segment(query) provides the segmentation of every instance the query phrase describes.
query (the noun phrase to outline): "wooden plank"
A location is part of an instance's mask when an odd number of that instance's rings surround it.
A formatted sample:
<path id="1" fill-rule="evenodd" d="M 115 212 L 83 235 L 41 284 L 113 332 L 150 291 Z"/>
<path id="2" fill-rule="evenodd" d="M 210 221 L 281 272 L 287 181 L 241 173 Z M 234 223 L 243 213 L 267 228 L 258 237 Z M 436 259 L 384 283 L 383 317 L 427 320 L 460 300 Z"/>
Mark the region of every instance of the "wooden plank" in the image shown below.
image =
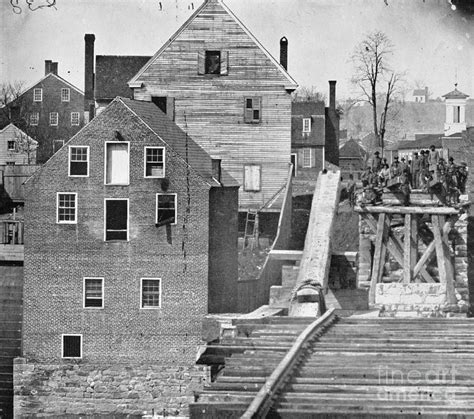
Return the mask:
<path id="1" fill-rule="evenodd" d="M 411 217 L 411 264 L 410 268 L 413 282 L 415 278 L 413 274 L 414 268 L 416 264 L 418 256 L 418 220 L 419 216 L 416 214 L 412 214 Z"/>
<path id="2" fill-rule="evenodd" d="M 383 271 L 383 267 L 385 259 L 386 251 L 387 222 L 386 221 L 387 217 L 385 213 L 380 213 L 377 224 L 376 239 L 372 269 L 372 273 L 369 294 L 369 304 L 375 304 L 375 297 L 376 285 L 381 279 Z"/>
<path id="3" fill-rule="evenodd" d="M 449 304 L 455 304 L 456 300 L 454 286 L 454 271 L 449 252 L 443 237 L 440 220 L 438 216 L 432 215 L 432 222 L 434 238 L 440 281 L 442 283 L 446 283 L 447 300 Z"/>
<path id="4" fill-rule="evenodd" d="M 355 211 L 362 213 L 375 213 L 398 214 L 426 214 L 447 215 L 458 214 L 459 210 L 455 208 L 451 207 L 418 207 L 404 206 L 396 207 L 374 206 L 366 206 L 362 207 L 358 206 L 359 207 L 355 207 Z"/>
<path id="5" fill-rule="evenodd" d="M 410 283 L 412 279 L 412 242 L 411 238 L 412 234 L 412 215 L 406 213 L 404 223 L 404 243 L 403 254 L 404 258 L 403 269 L 403 283 Z"/>

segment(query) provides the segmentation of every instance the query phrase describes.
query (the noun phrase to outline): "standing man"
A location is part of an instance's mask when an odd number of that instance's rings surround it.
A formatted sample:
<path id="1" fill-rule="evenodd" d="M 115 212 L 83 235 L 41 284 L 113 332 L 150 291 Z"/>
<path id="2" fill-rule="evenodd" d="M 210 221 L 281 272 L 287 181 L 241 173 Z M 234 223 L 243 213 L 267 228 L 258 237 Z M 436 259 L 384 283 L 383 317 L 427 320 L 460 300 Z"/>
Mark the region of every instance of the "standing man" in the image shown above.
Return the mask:
<path id="1" fill-rule="evenodd" d="M 439 154 L 434 145 L 431 145 L 430 150 L 428 156 L 428 168 L 433 178 L 434 178 L 437 171 L 439 159 Z"/>
<path id="2" fill-rule="evenodd" d="M 411 161 L 411 185 L 413 189 L 418 189 L 419 187 L 419 179 L 421 167 L 421 161 L 418 156 L 418 152 L 415 152 L 412 160 Z"/>
<path id="3" fill-rule="evenodd" d="M 379 170 L 381 169 L 381 165 L 382 161 L 379 155 L 381 154 L 377 151 L 376 151 L 372 160 L 371 167 L 372 171 L 374 174 L 378 174 Z"/>

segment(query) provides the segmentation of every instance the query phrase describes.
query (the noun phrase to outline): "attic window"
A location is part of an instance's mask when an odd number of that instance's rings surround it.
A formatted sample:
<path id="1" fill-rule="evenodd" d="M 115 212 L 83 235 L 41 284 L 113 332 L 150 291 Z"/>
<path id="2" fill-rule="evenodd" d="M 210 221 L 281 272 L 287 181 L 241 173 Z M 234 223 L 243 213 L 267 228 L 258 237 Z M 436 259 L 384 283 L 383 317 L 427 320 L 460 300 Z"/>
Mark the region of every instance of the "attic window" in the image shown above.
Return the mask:
<path id="1" fill-rule="evenodd" d="M 15 141 L 13 140 L 8 140 L 7 145 L 8 143 L 8 150 L 11 151 L 15 151 Z"/>
<path id="2" fill-rule="evenodd" d="M 310 133 L 311 131 L 311 119 L 309 118 L 303 118 L 303 133 Z"/>
<path id="3" fill-rule="evenodd" d="M 214 50 L 207 50 L 198 53 L 198 74 L 207 75 L 228 75 L 228 51 Z"/>
<path id="4" fill-rule="evenodd" d="M 36 102 L 42 102 L 43 93 L 43 89 L 41 88 L 35 88 L 33 91 L 33 101 Z"/>
<path id="5" fill-rule="evenodd" d="M 261 123 L 261 97 L 246 97 L 244 101 L 245 105 L 244 106 L 244 123 Z"/>
<path id="6" fill-rule="evenodd" d="M 64 102 L 69 102 L 70 100 L 70 89 L 68 88 L 62 88 L 61 91 L 61 101 Z"/>
<path id="7" fill-rule="evenodd" d="M 165 150 L 164 147 L 145 147 L 145 177 L 158 178 L 163 178 L 165 175 L 165 159 L 164 154 Z"/>
<path id="8" fill-rule="evenodd" d="M 69 176 L 86 177 L 89 175 L 89 146 L 69 146 Z"/>

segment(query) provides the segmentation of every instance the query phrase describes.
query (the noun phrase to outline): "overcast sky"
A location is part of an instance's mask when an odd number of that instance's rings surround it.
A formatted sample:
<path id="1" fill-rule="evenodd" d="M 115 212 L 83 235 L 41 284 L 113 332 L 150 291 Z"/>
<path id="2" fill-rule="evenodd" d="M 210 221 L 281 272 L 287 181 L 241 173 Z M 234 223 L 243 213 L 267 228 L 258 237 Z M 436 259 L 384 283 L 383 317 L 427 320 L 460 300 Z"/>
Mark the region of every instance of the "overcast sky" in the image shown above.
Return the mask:
<path id="1" fill-rule="evenodd" d="M 382 29 L 392 41 L 396 50 L 392 62 L 394 69 L 407 71 L 407 89 L 412 89 L 415 85 L 428 86 L 434 98 L 453 90 L 456 75 L 460 90 L 474 97 L 474 18 L 451 9 L 448 0 L 225 0 L 226 4 L 271 53 L 275 58 L 279 59 L 279 39 L 285 35 L 289 41 L 289 72 L 300 86 L 314 87 L 327 95 L 327 80 L 337 79 L 338 97 L 356 96 L 356 92 L 350 81 L 353 65 L 349 58 L 355 46 L 370 31 Z M 28 10 L 26 0 L 11 0 L 19 14 L 15 13 L 9 0 L 0 0 L 1 68 L 0 81 L 24 80 L 30 85 L 44 76 L 44 60 L 49 59 L 59 62 L 59 74 L 82 90 L 84 82 L 84 33 L 96 34 L 95 52 L 100 55 L 153 55 L 203 1 L 197 0 L 57 0 L 54 8 L 45 8 L 34 11 Z M 34 7 L 47 4 L 47 0 L 30 0 Z"/>

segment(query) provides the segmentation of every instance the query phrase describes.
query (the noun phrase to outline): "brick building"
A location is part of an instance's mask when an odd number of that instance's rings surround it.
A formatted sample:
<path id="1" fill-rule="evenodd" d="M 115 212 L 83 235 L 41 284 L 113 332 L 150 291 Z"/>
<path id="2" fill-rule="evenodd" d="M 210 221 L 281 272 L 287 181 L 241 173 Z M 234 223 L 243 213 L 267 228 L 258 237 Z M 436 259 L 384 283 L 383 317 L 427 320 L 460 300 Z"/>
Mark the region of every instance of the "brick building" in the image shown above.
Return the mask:
<path id="1" fill-rule="evenodd" d="M 69 385 L 76 389 L 75 394 L 60 404 L 64 382 L 49 390 L 40 398 L 19 396 L 14 400 L 26 416 L 37 402 L 47 411 L 60 415 L 71 413 L 87 414 L 93 396 L 97 414 L 132 413 L 165 407 L 181 413 L 187 404 L 193 386 L 206 379 L 206 370 L 194 365 L 201 336 L 201 320 L 209 312 L 232 311 L 237 277 L 237 227 L 238 183 L 152 103 L 117 98 L 27 181 L 28 197 L 25 213 L 25 263 L 23 353 L 26 364 L 19 364 L 14 377 L 25 388 L 35 388 L 40 373 L 54 365 L 58 372 L 79 364 Z M 122 380 L 106 380 L 111 368 Z M 24 372 L 31 364 L 36 369 L 30 374 Z"/>
<path id="2" fill-rule="evenodd" d="M 155 102 L 183 129 L 214 158 L 222 160 L 222 166 L 242 185 L 239 195 L 239 208 L 244 211 L 250 208 L 259 208 L 270 200 L 286 183 L 291 151 L 291 93 L 298 86 L 286 70 L 287 53 L 282 54 L 285 66 L 276 61 L 226 5 L 222 0 L 206 0 L 195 12 L 138 72 L 128 83 L 133 90 L 134 99 Z M 271 210 L 279 212 L 282 202 L 282 198 L 272 205 Z"/>
<path id="3" fill-rule="evenodd" d="M 339 166 L 339 116 L 336 109 L 336 81 L 329 81 L 329 106 L 325 107 L 324 102 L 310 101 L 299 101 L 292 103 L 291 136 L 291 160 L 294 166 L 294 176 L 302 178 L 314 178 L 322 170 L 326 167 L 326 162 Z"/>
<path id="4" fill-rule="evenodd" d="M 83 107 L 84 101 L 84 93 L 58 75 L 58 63 L 46 59 L 45 64 L 45 76 L 33 85 L 22 92 L 13 100 L 1 109 L 0 128 L 12 123 L 38 142 L 37 159 L 38 163 L 44 163 L 67 141 L 84 125 Z"/>

